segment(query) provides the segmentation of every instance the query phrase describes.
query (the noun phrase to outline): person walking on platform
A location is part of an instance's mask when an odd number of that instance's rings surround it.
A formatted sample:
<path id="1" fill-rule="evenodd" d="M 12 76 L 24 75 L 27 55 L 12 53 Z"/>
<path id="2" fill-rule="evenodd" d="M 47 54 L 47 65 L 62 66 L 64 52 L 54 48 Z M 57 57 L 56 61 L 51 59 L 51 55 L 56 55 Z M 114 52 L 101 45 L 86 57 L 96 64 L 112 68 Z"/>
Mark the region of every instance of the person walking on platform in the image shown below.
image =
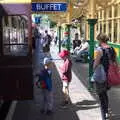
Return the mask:
<path id="1" fill-rule="evenodd" d="M 49 35 L 47 30 L 45 30 L 45 34 L 43 47 L 43 52 L 49 54 L 50 50 L 50 46 L 52 39 L 53 38 Z"/>
<path id="2" fill-rule="evenodd" d="M 58 38 L 56 34 L 54 41 L 54 44 L 57 45 Z"/>
<path id="3" fill-rule="evenodd" d="M 99 44 L 98 48 L 96 50 L 96 54 L 93 65 L 93 72 L 94 70 L 93 77 L 94 81 L 95 79 L 96 86 L 96 90 L 99 97 L 100 102 L 101 106 L 101 110 L 103 118 L 103 120 L 108 120 L 109 116 L 108 111 L 109 100 L 108 97 L 107 92 L 110 88 L 110 86 L 108 84 L 107 78 L 109 66 L 109 61 L 115 61 L 116 57 L 116 55 L 114 49 L 107 44 L 107 42 L 109 39 L 109 38 L 106 34 L 100 33 L 97 37 L 98 43 L 99 41 Z"/>
<path id="4" fill-rule="evenodd" d="M 69 51 L 65 50 L 64 50 L 60 52 L 59 55 L 64 61 L 64 63 L 62 67 L 60 67 L 61 73 L 62 73 L 61 80 L 62 78 L 63 88 L 64 100 L 62 106 L 65 107 L 69 102 L 69 85 L 71 81 L 72 77 L 72 71 L 71 73 L 72 63 L 70 59 L 70 58 L 69 54 L 70 55 Z"/>
<path id="5" fill-rule="evenodd" d="M 50 58 L 46 57 L 44 59 L 44 66 L 43 70 L 41 70 L 40 74 L 36 74 L 39 75 L 39 78 L 36 84 L 36 85 L 42 89 L 42 95 L 43 97 L 42 102 L 42 106 L 41 113 L 43 113 L 49 115 L 52 113 L 53 113 L 53 96 L 52 81 L 52 62 Z"/>
<path id="6" fill-rule="evenodd" d="M 37 41 L 39 37 L 39 33 L 37 28 L 35 28 L 33 29 L 32 40 L 32 44 L 33 52 L 34 52 L 37 46 L 37 42 L 35 41 Z"/>

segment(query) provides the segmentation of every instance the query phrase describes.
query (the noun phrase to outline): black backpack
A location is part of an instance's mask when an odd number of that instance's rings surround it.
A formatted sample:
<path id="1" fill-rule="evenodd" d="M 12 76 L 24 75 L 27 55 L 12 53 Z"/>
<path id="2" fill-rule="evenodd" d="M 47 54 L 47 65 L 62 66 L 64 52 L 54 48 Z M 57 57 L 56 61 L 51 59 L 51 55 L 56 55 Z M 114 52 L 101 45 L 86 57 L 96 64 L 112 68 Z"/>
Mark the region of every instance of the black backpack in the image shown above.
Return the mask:
<path id="1" fill-rule="evenodd" d="M 116 59 L 116 55 L 115 51 L 113 47 L 109 47 L 111 48 L 102 48 L 103 54 L 103 56 L 102 56 L 100 61 L 103 66 L 106 73 L 107 75 L 109 67 L 109 62 L 110 60 L 114 62 Z"/>

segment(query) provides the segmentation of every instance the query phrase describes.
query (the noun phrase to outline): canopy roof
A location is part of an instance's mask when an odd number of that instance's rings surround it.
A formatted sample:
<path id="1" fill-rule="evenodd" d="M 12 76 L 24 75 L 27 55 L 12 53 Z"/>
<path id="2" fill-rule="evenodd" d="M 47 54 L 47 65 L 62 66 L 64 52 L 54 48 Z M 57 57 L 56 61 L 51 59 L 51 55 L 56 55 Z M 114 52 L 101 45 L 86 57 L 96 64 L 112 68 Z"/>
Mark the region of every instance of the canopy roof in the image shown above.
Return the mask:
<path id="1" fill-rule="evenodd" d="M 30 5 L 33 2 L 39 2 L 37 3 L 42 2 L 66 2 L 68 3 L 68 7 L 66 12 L 38 12 L 36 13 L 44 14 L 48 14 L 51 19 L 52 20 L 56 22 L 63 23 L 70 23 L 73 19 L 78 18 L 82 16 L 85 16 L 89 18 L 92 16 L 92 17 L 96 17 L 96 16 L 97 9 L 105 9 L 105 7 L 109 6 L 118 2 L 120 2 L 120 0 L 0 0 L 0 3 L 4 4 L 3 6 L 7 11 L 9 14 L 14 13 L 24 13 L 22 14 L 30 13 L 31 8 Z M 18 3 L 29 3 L 29 5 L 25 4 L 27 5 L 20 4 L 22 5 L 19 4 L 18 6 Z M 15 4 L 9 5 L 12 3 L 17 3 Z M 16 6 L 17 4 L 17 8 Z"/>
<path id="2" fill-rule="evenodd" d="M 32 2 L 66 2 L 68 3 L 68 7 L 67 12 L 43 12 L 44 14 L 48 14 L 51 19 L 56 22 L 65 23 L 72 22 L 72 20 L 78 18 L 82 16 L 84 16 L 88 18 L 90 18 L 92 15 L 92 19 L 93 17 L 97 17 L 97 13 L 96 15 L 98 9 L 105 9 L 105 8 L 118 2 L 119 1 L 120 3 L 120 0 L 32 0 Z"/>

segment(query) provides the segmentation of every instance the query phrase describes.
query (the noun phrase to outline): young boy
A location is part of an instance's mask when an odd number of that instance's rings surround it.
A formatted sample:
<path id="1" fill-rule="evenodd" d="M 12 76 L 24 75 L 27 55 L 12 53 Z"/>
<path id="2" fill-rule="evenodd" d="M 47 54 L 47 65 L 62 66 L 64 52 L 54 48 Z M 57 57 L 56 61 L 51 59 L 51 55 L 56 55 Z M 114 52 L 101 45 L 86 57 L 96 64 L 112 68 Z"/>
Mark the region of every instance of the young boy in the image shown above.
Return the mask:
<path id="1" fill-rule="evenodd" d="M 52 86 L 52 77 L 51 79 L 52 74 L 51 65 L 52 67 L 52 62 L 50 58 L 46 57 L 45 59 L 44 57 L 44 68 L 40 73 L 38 82 L 39 81 L 40 82 L 40 86 L 42 90 L 43 99 L 42 104 L 41 114 L 42 113 L 44 113 L 49 115 L 50 114 L 53 112 L 53 101 Z"/>
<path id="2" fill-rule="evenodd" d="M 63 106 L 67 105 L 69 102 L 69 83 L 71 82 L 72 76 L 71 67 L 72 69 L 72 63 L 70 59 L 69 52 L 70 51 L 64 50 L 60 52 L 59 55 L 64 61 L 64 63 L 62 67 L 60 67 L 61 72 L 62 74 L 61 78 L 63 83 L 63 89 L 64 97 Z"/>

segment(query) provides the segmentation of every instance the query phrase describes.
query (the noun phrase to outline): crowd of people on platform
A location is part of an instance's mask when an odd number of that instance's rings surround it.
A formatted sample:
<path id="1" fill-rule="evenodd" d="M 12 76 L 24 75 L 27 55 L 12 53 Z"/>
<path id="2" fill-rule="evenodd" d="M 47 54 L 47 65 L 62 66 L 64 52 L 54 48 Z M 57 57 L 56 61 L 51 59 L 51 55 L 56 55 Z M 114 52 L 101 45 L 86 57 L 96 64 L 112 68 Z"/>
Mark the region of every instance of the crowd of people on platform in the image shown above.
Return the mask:
<path id="1" fill-rule="evenodd" d="M 76 55 L 76 61 L 84 61 L 83 56 L 86 55 L 87 55 L 88 58 L 89 48 L 89 44 L 87 40 L 84 39 L 86 38 L 81 37 L 81 39 L 77 39 L 79 38 L 78 33 L 75 34 L 75 39 L 73 41 L 73 53 L 72 54 Z"/>
<path id="2" fill-rule="evenodd" d="M 52 78 L 52 74 L 53 62 L 49 54 L 50 48 L 50 46 L 52 39 L 51 35 L 49 35 L 47 30 L 45 30 L 45 34 L 43 38 L 42 35 L 36 29 L 35 34 L 35 39 L 38 40 L 39 38 L 42 45 L 43 52 L 45 55 L 43 60 L 43 64 L 44 66 L 42 70 L 41 69 L 39 73 L 36 73 L 36 76 L 39 76 L 39 78 L 36 82 L 36 85 L 40 88 L 41 88 L 42 95 L 43 99 L 42 100 L 42 104 L 41 113 L 49 115 L 53 112 L 53 93 Z M 60 70 L 62 75 L 61 78 L 63 85 L 64 101 L 63 99 L 62 105 L 63 107 L 69 103 L 69 83 L 71 82 L 72 76 L 71 71 L 72 63 L 70 58 L 70 54 L 69 51 L 65 50 L 59 53 L 60 58 L 64 60 L 63 66 L 60 66 Z M 57 41 L 56 40 L 57 38 L 55 37 L 55 45 Z M 33 45 L 34 49 L 35 49 L 35 46 L 34 46 Z M 35 42 L 34 44 L 35 45 Z"/>
<path id="3" fill-rule="evenodd" d="M 110 63 L 117 63 L 116 60 L 116 54 L 114 49 L 107 44 L 107 42 L 109 39 L 109 38 L 106 34 L 102 33 L 100 33 L 97 37 L 97 39 L 99 43 L 99 45 L 96 50 L 96 55 L 93 62 L 93 68 L 94 76 L 92 76 L 94 80 L 96 92 L 98 94 L 101 106 L 102 116 L 103 114 L 103 119 L 106 120 L 108 119 L 108 109 L 109 101 L 108 97 L 107 92 L 111 87 L 108 82 L 108 75 L 109 67 Z M 42 90 L 43 100 L 43 106 L 41 110 L 41 113 L 45 113 L 50 114 L 53 112 L 53 105 L 52 82 L 52 64 L 53 64 L 51 59 L 46 53 L 46 57 L 44 59 L 44 69 L 37 75 L 39 75 L 39 79 L 38 82 L 40 82 L 40 86 Z M 63 85 L 64 100 L 63 101 L 62 106 L 65 106 L 69 104 L 69 85 L 72 79 L 72 72 L 71 74 L 72 66 L 72 61 L 70 57 L 70 53 L 68 50 L 64 50 L 59 53 L 60 58 L 64 61 L 62 66 L 59 68 L 62 74 L 61 78 Z M 89 51 L 89 46 L 88 41 L 87 41 L 83 38 L 82 37 L 80 41 L 78 38 L 78 33 L 76 33 L 75 36 L 75 40 L 73 40 L 73 54 L 77 55 L 76 59 L 81 59 L 82 54 L 88 53 Z M 48 54 L 50 50 L 50 46 L 52 39 L 53 38 L 49 35 L 47 30 L 45 30 L 45 35 L 43 38 L 41 34 L 38 34 L 34 37 L 42 39 L 41 40 L 41 43 L 43 47 L 43 52 L 45 53 L 47 52 Z M 55 43 L 56 45 L 57 38 L 55 38 Z"/>

